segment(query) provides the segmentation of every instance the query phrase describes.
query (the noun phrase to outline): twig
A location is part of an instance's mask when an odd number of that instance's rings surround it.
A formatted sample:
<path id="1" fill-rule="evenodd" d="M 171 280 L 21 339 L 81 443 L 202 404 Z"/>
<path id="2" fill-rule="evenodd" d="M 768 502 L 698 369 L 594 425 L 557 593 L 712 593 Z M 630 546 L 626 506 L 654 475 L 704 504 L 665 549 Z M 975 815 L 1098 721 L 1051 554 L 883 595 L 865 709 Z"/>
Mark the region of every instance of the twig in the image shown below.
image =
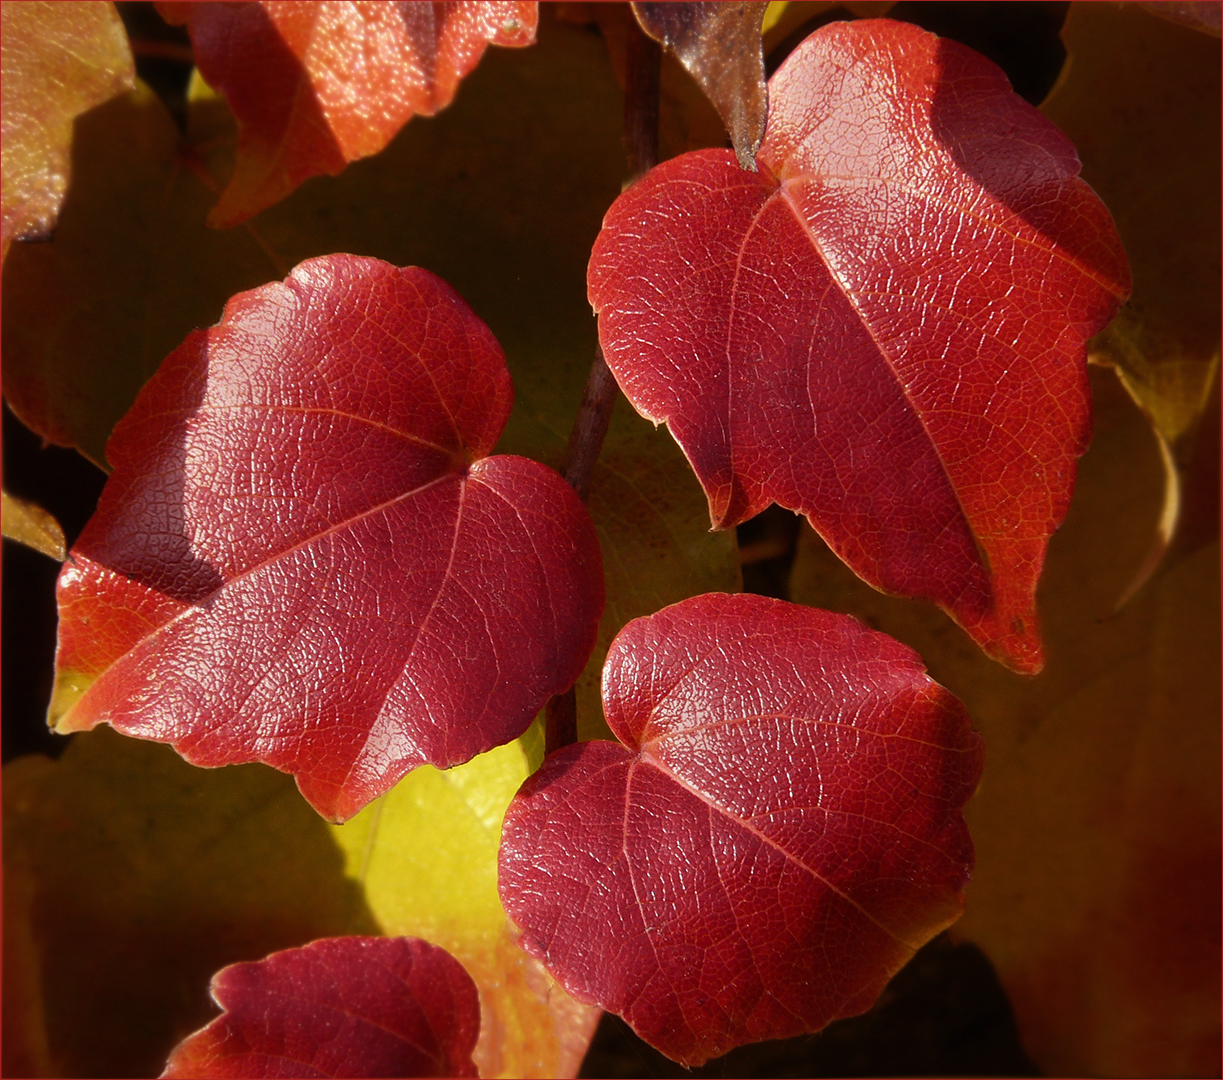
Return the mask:
<path id="1" fill-rule="evenodd" d="M 646 35 L 631 16 L 628 21 L 625 98 L 623 127 L 629 173 L 626 188 L 635 182 L 658 162 L 659 85 L 661 54 L 659 45 Z M 590 480 L 609 426 L 618 387 L 599 346 L 596 350 L 576 420 L 569 439 L 562 474 L 581 499 L 585 501 Z M 545 710 L 545 755 L 577 741 L 575 688 L 550 700 Z"/>

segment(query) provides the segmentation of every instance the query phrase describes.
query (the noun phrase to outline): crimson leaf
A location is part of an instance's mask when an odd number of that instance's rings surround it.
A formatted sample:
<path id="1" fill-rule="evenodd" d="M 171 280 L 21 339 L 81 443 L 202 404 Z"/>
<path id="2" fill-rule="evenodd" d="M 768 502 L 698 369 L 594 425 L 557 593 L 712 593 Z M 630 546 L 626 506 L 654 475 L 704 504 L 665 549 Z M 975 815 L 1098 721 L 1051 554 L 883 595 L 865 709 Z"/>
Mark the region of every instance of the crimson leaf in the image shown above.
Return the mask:
<path id="1" fill-rule="evenodd" d="M 960 811 L 976 787 L 982 764 L 982 745 L 960 704 L 927 676 L 915 652 L 847 617 L 750 594 L 705 594 L 629 623 L 613 643 L 604 669 L 603 692 L 607 721 L 624 745 L 600 741 L 577 744 L 552 755 L 524 785 L 507 811 L 500 858 L 500 892 L 508 914 L 523 929 L 523 946 L 544 961 L 571 994 L 621 1014 L 643 1038 L 689 1067 L 746 1042 L 807 1032 L 869 1007 L 888 979 L 925 941 L 959 917 L 973 849 Z"/>
<path id="2" fill-rule="evenodd" d="M 275 953 L 261 961 L 230 965 L 213 976 L 212 995 L 224 1014 L 180 1043 L 171 1056 L 162 1077 L 179 1079 L 194 1078 L 341 1077 L 476 1077 L 472 1056 L 481 1024 L 477 987 L 462 966 L 444 950 L 415 938 L 344 937 L 317 941 L 301 948 Z"/>
<path id="3" fill-rule="evenodd" d="M 59 581 L 60 626 L 52 720 L 62 732 L 108 722 L 124 733 L 172 743 L 186 759 L 206 767 L 257 759 L 294 774 L 305 797 L 324 815 L 343 821 L 422 762 L 448 767 L 518 736 L 549 697 L 572 686 L 592 649 L 603 604 L 601 559 L 594 529 L 582 504 L 554 472 L 522 457 L 487 456 L 505 424 L 513 394 L 502 352 L 487 328 L 443 281 L 420 269 L 398 269 L 374 259 L 337 254 L 301 263 L 285 280 L 233 297 L 217 327 L 193 333 L 165 362 L 117 428 L 106 450 L 115 470 Z"/>
<path id="4" fill-rule="evenodd" d="M 774 501 L 803 513 L 856 574 L 878 588 L 938 602 L 991 654 L 1019 671 L 1036 672 L 1043 664 L 1033 596 L 1048 539 L 1063 519 L 1090 424 L 1084 342 L 1110 319 L 1130 289 L 1126 261 L 1108 211 L 1079 176 L 1074 148 L 1049 122 L 1012 92 L 1001 70 L 970 50 L 906 24 L 880 20 L 825 25 L 794 52 L 770 82 L 768 131 L 758 155 L 759 174 L 744 173 L 728 151 L 704 150 L 665 162 L 618 199 L 606 217 L 589 266 L 588 285 L 607 362 L 639 413 L 668 424 L 705 487 L 715 528 L 738 524 Z"/>

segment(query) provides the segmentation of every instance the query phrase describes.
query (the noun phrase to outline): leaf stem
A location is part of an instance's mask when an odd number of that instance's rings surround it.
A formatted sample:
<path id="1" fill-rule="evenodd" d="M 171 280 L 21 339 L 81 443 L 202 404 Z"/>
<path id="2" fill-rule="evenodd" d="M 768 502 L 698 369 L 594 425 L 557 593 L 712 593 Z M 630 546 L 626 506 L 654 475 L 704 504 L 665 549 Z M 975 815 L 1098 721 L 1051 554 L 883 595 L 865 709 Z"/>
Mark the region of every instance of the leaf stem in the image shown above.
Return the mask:
<path id="1" fill-rule="evenodd" d="M 623 129 L 628 165 L 627 189 L 658 163 L 659 92 L 661 53 L 659 45 L 644 33 L 633 17 L 628 22 Z M 618 388 L 604 357 L 601 347 L 597 345 L 578 414 L 569 438 L 562 475 L 583 501 L 587 498 L 589 483 L 609 426 Z M 575 687 L 549 700 L 545 712 L 545 755 L 577 741 Z"/>

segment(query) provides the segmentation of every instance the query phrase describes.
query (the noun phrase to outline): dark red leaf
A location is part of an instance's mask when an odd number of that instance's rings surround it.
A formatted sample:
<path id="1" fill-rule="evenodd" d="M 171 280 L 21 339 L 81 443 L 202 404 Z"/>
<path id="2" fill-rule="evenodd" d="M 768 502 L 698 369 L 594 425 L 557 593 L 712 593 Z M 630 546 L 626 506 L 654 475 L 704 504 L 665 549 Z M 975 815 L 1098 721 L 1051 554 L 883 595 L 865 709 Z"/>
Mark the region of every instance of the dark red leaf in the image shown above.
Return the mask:
<path id="1" fill-rule="evenodd" d="M 982 746 L 959 702 L 927 677 L 915 652 L 849 618 L 754 595 L 705 594 L 628 624 L 610 648 L 602 690 L 608 722 L 625 745 L 589 741 L 553 754 L 519 792 L 506 815 L 500 860 L 500 891 L 509 916 L 523 929 L 523 946 L 543 960 L 572 995 L 621 1014 L 644 1039 L 690 1067 L 745 1042 L 808 1032 L 869 1007 L 888 979 L 925 941 L 959 917 L 973 852 L 961 812 L 981 775 Z"/>
<path id="2" fill-rule="evenodd" d="M 288 194 L 309 176 L 339 173 L 349 162 L 379 152 L 414 114 L 431 115 L 451 102 L 462 78 L 475 68 L 487 45 L 524 46 L 533 43 L 538 15 L 535 0 L 484 0 L 428 3 L 378 0 L 280 0 L 259 3 L 161 2 L 157 7 L 169 21 L 188 24 L 200 72 L 209 84 L 224 93 L 241 127 L 235 174 L 210 218 L 211 225 L 234 225 Z"/>
<path id="3" fill-rule="evenodd" d="M 462 966 L 444 950 L 415 938 L 344 937 L 316 941 L 302 948 L 275 953 L 261 961 L 236 964 L 222 969 L 212 980 L 212 996 L 225 1013 L 175 1047 L 163 1074 L 165 1078 L 210 1080 L 283 1077 L 476 1077 L 472 1055 L 481 1025 L 477 987 Z"/>
<path id="4" fill-rule="evenodd" d="M 521 457 L 487 456 L 505 424 L 513 395 L 502 351 L 486 327 L 445 283 L 422 269 L 397 269 L 377 260 L 340 255 L 305 261 L 285 280 L 232 298 L 218 326 L 194 333 L 165 362 L 117 428 L 106 450 L 115 470 L 59 581 L 61 619 L 52 720 L 62 732 L 108 722 L 124 733 L 171 743 L 192 763 L 212 766 L 257 759 L 294 774 L 304 795 L 324 816 L 344 820 L 422 762 L 448 767 L 520 735 L 548 698 L 573 684 L 591 651 L 603 602 L 601 559 L 593 524 L 575 495 L 552 470 Z"/>
<path id="5" fill-rule="evenodd" d="M 906 24 L 881 20 L 828 24 L 796 50 L 770 82 L 770 116 L 758 176 L 742 171 L 728 151 L 701 151 L 665 162 L 615 202 L 594 248 L 587 281 L 607 362 L 638 411 L 669 426 L 707 490 L 714 527 L 734 526 L 774 501 L 804 514 L 844 561 L 874 587 L 938 602 L 991 654 L 1018 670 L 1034 673 L 1043 663 L 1033 597 L 1049 535 L 1063 520 L 1090 423 L 1084 342 L 1110 319 L 1130 289 L 1125 258 L 1109 213 L 1081 178 L 1074 148 L 1044 117 L 1012 93 L 1002 72 L 975 52 Z"/>
<path id="6" fill-rule="evenodd" d="M 660 3 L 635 2 L 630 5 L 638 22 L 649 36 L 671 50 L 719 112 L 728 130 L 739 161 L 745 169 L 755 170 L 755 155 L 765 131 L 767 111 L 767 94 L 761 29 L 768 3 L 749 0 L 732 3 L 720 2 Z"/>

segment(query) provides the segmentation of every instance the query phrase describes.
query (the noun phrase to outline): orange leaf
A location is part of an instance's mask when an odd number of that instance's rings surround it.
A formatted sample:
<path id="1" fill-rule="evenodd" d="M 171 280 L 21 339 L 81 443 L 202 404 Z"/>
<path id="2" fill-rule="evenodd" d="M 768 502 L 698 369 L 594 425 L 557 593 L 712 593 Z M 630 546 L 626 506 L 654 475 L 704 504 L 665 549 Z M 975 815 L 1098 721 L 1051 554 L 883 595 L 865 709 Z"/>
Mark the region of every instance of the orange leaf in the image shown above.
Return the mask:
<path id="1" fill-rule="evenodd" d="M 235 173 L 208 221 L 217 228 L 235 225 L 282 198 L 310 176 L 339 173 L 350 162 L 379 152 L 414 114 L 431 115 L 451 103 L 460 80 L 475 67 L 488 43 L 521 48 L 534 42 L 538 4 L 529 1 L 409 3 L 267 0 L 259 4 L 161 3 L 158 8 L 169 21 L 188 25 L 201 75 L 226 96 L 241 128 Z"/>

